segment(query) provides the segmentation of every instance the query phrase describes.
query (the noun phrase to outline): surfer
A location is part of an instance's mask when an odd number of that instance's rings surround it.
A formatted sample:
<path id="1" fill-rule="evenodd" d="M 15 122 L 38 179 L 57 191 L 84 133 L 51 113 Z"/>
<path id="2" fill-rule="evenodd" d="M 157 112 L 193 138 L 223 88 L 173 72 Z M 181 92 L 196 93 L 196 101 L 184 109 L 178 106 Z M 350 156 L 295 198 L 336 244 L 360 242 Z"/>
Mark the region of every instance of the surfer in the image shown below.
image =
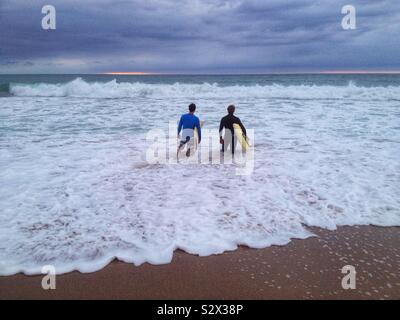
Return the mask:
<path id="1" fill-rule="evenodd" d="M 182 115 L 179 122 L 178 129 L 178 139 L 180 138 L 180 143 L 178 149 L 178 151 L 188 143 L 188 147 L 186 154 L 187 158 L 190 156 L 190 146 L 189 142 L 194 139 L 194 129 L 197 128 L 198 136 L 198 142 L 200 145 L 201 137 L 201 127 L 200 122 L 198 117 L 194 115 L 196 109 L 196 105 L 192 102 L 189 106 L 189 113 Z M 180 133 L 182 129 L 182 134 L 181 139 L 180 137 Z"/>
<path id="2" fill-rule="evenodd" d="M 233 125 L 238 123 L 246 139 L 246 130 L 240 119 L 234 115 L 235 109 L 235 105 L 229 105 L 227 109 L 228 113 L 229 114 L 221 119 L 219 130 L 220 138 L 220 144 L 222 144 L 222 152 L 225 152 L 230 147 L 233 155 L 236 145 L 237 139 L 234 138 L 234 130 Z M 225 129 L 224 139 L 222 136 L 224 127 Z"/>

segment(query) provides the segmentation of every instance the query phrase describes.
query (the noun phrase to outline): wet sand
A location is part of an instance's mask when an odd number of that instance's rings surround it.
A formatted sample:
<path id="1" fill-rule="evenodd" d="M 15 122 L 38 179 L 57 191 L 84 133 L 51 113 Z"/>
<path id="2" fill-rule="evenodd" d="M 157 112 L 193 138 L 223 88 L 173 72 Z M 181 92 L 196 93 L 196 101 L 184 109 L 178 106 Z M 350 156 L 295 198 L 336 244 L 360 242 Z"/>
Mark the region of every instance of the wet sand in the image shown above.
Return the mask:
<path id="1" fill-rule="evenodd" d="M 0 277 L 0 299 L 396 299 L 400 299 L 400 227 L 385 228 L 368 226 L 357 227 L 342 227 L 335 231 L 311 229 L 319 236 L 303 240 L 294 240 L 285 246 L 274 246 L 263 249 L 251 249 L 242 247 L 235 251 L 207 257 L 199 257 L 179 251 L 175 252 L 172 263 L 156 266 L 147 264 L 137 267 L 133 265 L 115 261 L 100 271 L 88 274 L 82 274 L 78 272 L 57 276 L 56 290 L 42 290 L 41 285 L 42 276 L 26 276 L 21 274 L 7 277 Z M 353 265 L 356 270 L 356 290 L 344 290 L 341 285 L 343 275 L 340 270 L 346 265 Z"/>

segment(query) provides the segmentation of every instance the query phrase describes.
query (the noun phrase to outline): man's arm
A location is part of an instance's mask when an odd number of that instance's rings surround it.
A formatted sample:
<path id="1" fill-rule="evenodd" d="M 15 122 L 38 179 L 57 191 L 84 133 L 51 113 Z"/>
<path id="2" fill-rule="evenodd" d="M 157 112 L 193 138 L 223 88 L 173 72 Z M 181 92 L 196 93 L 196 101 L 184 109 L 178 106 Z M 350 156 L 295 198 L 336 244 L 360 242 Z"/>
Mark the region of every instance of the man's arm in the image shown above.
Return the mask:
<path id="1" fill-rule="evenodd" d="M 201 128 L 199 118 L 197 118 L 196 121 L 195 125 L 198 131 L 199 143 L 201 142 Z"/>
<path id="2" fill-rule="evenodd" d="M 224 142 L 223 138 L 222 137 L 222 132 L 224 127 L 224 123 L 223 119 L 225 118 L 222 118 L 220 122 L 219 131 L 220 140 L 220 144 L 223 144 Z"/>
<path id="3" fill-rule="evenodd" d="M 219 130 L 219 134 L 221 138 L 222 136 L 222 132 L 224 127 L 223 118 L 222 118 L 220 122 Z"/>
<path id="4" fill-rule="evenodd" d="M 183 116 L 181 116 L 178 126 L 177 132 L 178 130 L 177 134 L 179 135 L 183 125 Z"/>

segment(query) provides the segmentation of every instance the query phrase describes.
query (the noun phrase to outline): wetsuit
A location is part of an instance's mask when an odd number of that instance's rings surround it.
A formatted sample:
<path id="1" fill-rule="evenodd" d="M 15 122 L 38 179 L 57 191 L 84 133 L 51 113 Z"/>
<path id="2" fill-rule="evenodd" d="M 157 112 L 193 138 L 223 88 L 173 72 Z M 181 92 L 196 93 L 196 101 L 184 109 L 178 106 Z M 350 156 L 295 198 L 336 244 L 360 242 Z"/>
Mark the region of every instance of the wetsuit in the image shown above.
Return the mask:
<path id="1" fill-rule="evenodd" d="M 236 140 L 238 139 L 234 139 L 234 131 L 233 124 L 238 124 L 241 128 L 243 132 L 243 133 L 246 137 L 246 130 L 242 123 L 240 119 L 232 114 L 227 115 L 221 119 L 219 130 L 221 139 L 222 137 L 222 131 L 225 127 L 224 143 L 222 145 L 222 152 L 223 152 L 228 149 L 230 145 L 231 149 L 233 155 L 236 145 Z"/>
<path id="2" fill-rule="evenodd" d="M 180 133 L 182 129 L 182 134 L 181 143 L 186 143 L 191 139 L 193 139 L 194 133 L 194 128 L 197 128 L 198 134 L 199 144 L 201 140 L 201 128 L 199 118 L 193 114 L 189 113 L 181 116 L 180 121 L 178 127 L 178 136 Z"/>

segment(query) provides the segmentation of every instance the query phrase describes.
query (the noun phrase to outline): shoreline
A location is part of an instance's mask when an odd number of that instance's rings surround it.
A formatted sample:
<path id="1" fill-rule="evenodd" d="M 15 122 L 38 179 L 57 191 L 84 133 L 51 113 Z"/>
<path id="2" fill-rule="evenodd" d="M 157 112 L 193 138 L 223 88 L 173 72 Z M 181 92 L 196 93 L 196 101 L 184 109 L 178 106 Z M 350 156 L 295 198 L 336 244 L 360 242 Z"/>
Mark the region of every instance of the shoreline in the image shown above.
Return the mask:
<path id="1" fill-rule="evenodd" d="M 57 290 L 42 290 L 41 285 L 42 275 L 28 276 L 21 274 L 0 277 L 0 299 L 233 299 L 400 299 L 400 227 L 345 226 L 333 231 L 316 228 L 309 229 L 318 236 L 302 240 L 294 239 L 288 244 L 283 246 L 273 246 L 262 249 L 253 249 L 245 247 L 218 255 L 200 257 L 177 250 L 171 263 L 163 265 L 151 265 L 147 263 L 140 266 L 114 261 L 98 272 L 83 274 L 76 271 L 57 276 L 56 282 Z M 342 279 L 345 275 L 340 272 L 345 265 L 353 265 L 356 270 L 356 290 L 344 290 L 341 286 Z"/>

